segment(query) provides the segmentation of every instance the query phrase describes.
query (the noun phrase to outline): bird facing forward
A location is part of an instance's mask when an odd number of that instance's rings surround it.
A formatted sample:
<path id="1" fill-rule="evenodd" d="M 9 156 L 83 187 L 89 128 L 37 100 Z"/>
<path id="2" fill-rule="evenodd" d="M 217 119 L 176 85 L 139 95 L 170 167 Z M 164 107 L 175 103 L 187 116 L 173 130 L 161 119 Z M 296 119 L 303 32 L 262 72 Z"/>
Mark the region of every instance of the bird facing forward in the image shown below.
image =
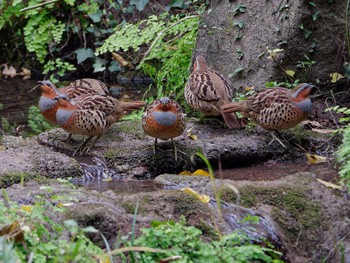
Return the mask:
<path id="1" fill-rule="evenodd" d="M 241 127 L 241 126 L 234 112 L 232 113 L 222 111 L 222 106 L 231 102 L 233 95 L 231 86 L 225 77 L 219 72 L 209 68 L 204 57 L 202 56 L 197 56 L 193 67 L 193 71 L 189 78 L 184 91 L 186 101 L 192 108 L 204 114 L 204 116 L 218 116 L 222 115 L 224 120 L 228 127 L 236 129 Z"/>
<path id="2" fill-rule="evenodd" d="M 307 118 L 312 108 L 312 103 L 309 97 L 310 93 L 316 86 L 306 83 L 302 83 L 291 90 L 280 87 L 271 88 L 258 92 L 247 98 L 247 101 L 229 103 L 223 106 L 223 112 L 230 113 L 240 111 L 244 116 L 252 119 L 252 121 L 269 131 L 275 131 L 292 128 Z M 280 140 L 279 142 L 285 147 L 283 143 Z"/>
<path id="3" fill-rule="evenodd" d="M 126 111 L 139 110 L 146 104 L 142 101 L 121 102 L 109 96 L 104 96 L 96 94 L 87 94 L 77 97 L 77 100 L 73 99 L 69 100 L 66 95 L 61 94 L 55 98 L 58 104 L 58 109 L 56 113 L 56 118 L 58 125 L 66 131 L 72 134 L 80 134 L 88 137 L 76 150 L 73 154 L 74 155 L 78 152 L 83 153 L 88 152 L 90 148 L 94 146 L 97 141 L 113 123 L 121 119 Z M 96 136 L 90 147 L 86 147 L 87 143 L 95 136 Z"/>
<path id="4" fill-rule="evenodd" d="M 173 146 L 174 150 L 175 160 L 177 160 L 177 150 L 173 138 L 180 136 L 184 131 L 186 126 L 183 112 L 181 106 L 175 101 L 167 97 L 163 97 L 163 98 L 153 101 L 147 108 L 142 118 L 142 126 L 145 133 L 150 136 L 155 138 L 154 149 L 153 147 L 154 155 L 156 149 L 157 139 L 166 140 L 171 139 Z"/>
<path id="5" fill-rule="evenodd" d="M 66 95 L 66 98 L 71 99 L 76 98 L 82 95 L 87 94 L 98 94 L 104 96 L 108 96 L 109 92 L 107 87 L 102 81 L 94 79 L 87 78 L 85 79 L 79 79 L 71 83 L 67 86 L 59 89 L 57 89 L 53 83 L 47 80 L 38 82 L 40 90 L 43 92 L 39 101 L 39 108 L 42 114 L 46 120 L 53 124 L 57 124 L 56 117 L 56 112 L 58 108 L 57 100 L 54 99 L 61 94 Z"/>

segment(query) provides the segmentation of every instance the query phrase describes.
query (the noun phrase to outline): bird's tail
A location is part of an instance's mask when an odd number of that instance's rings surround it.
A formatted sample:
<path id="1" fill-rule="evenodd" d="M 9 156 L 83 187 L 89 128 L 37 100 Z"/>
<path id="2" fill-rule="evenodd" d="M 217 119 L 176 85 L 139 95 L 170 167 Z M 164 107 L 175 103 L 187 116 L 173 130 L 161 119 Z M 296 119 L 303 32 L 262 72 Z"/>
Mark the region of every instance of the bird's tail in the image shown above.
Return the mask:
<path id="1" fill-rule="evenodd" d="M 142 101 L 130 101 L 128 102 L 122 102 L 122 107 L 124 111 L 130 111 L 142 109 L 145 105 L 146 103 Z"/>
<path id="2" fill-rule="evenodd" d="M 238 129 L 242 128 L 239 120 L 234 112 L 230 113 L 228 113 L 222 112 L 222 115 L 225 122 L 229 128 L 234 129 Z"/>
<path id="3" fill-rule="evenodd" d="M 243 103 L 241 102 L 232 102 L 226 104 L 221 107 L 221 113 L 228 127 L 234 129 L 239 129 L 244 127 L 243 123 L 239 119 L 236 114 L 237 111 L 241 111 L 242 109 Z"/>

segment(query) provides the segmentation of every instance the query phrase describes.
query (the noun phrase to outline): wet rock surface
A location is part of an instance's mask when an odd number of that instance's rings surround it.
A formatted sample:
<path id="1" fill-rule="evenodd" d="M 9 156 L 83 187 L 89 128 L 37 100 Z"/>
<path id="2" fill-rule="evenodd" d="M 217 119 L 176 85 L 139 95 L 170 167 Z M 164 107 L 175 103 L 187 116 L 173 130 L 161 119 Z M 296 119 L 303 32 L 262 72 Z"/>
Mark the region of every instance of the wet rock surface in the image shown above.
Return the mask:
<path id="1" fill-rule="evenodd" d="M 326 155 L 333 151 L 340 140 L 336 137 L 325 136 L 297 128 L 282 132 L 287 149 L 283 148 L 276 140 L 270 144 L 272 137 L 268 132 L 259 129 L 245 130 L 231 130 L 211 125 L 202 124 L 192 121 L 188 123 L 187 129 L 192 128 L 191 133 L 197 136 L 199 140 L 192 140 L 184 134 L 174 140 L 178 150 L 178 160 L 175 162 L 173 149 L 171 141 L 159 141 L 155 156 L 153 153 L 154 138 L 149 137 L 144 134 L 139 121 L 123 121 L 114 124 L 89 152 L 89 156 L 95 156 L 106 161 L 108 167 L 120 176 L 143 178 L 153 177 L 165 173 L 179 173 L 185 170 L 195 170 L 206 166 L 199 157 L 195 156 L 196 152 L 204 153 L 213 166 L 217 168 L 219 159 L 223 168 L 226 168 L 249 165 L 270 160 L 287 161 L 305 157 L 305 151 Z M 54 129 L 38 135 L 38 141 L 57 150 L 71 155 L 74 150 L 81 142 L 83 136 L 74 136 L 77 142 L 68 144 L 58 139 L 67 136 L 63 129 Z"/>
<path id="2" fill-rule="evenodd" d="M 177 221 L 181 216 L 185 217 L 188 223 L 197 227 L 209 238 L 217 238 L 218 229 L 225 234 L 230 233 L 236 229 L 240 229 L 257 243 L 263 243 L 265 238 L 283 253 L 286 262 L 317 262 L 321 259 L 327 259 L 327 262 L 338 262 L 342 256 L 340 246 L 334 246 L 339 242 L 345 247 L 344 254 L 346 258 L 350 255 L 350 237 L 346 235 L 350 230 L 350 202 L 341 192 L 327 188 L 314 179 L 314 175 L 310 173 L 298 173 L 279 180 L 266 182 L 219 180 L 215 180 L 216 188 L 221 192 L 222 214 L 223 221 L 220 218 L 213 190 L 213 182 L 207 178 L 197 176 L 161 175 L 156 178 L 157 184 L 165 184 L 168 190 L 162 190 L 129 194 L 110 191 L 102 192 L 90 191 L 67 184 L 59 183 L 54 179 L 47 180 L 44 185 L 34 181 L 27 182 L 23 188 L 18 185 L 14 185 L 6 189 L 11 201 L 16 201 L 20 204 L 33 204 L 38 198 L 50 200 L 50 196 L 61 196 L 55 203 L 67 204 L 64 214 L 60 216 L 61 220 L 68 219 L 75 219 L 82 227 L 93 226 L 105 236 L 111 246 L 115 243 L 117 236 L 128 234 L 131 230 L 133 215 L 138 203 L 138 213 L 136 223 L 136 234 L 141 227 L 149 227 L 152 220 L 166 221 L 171 219 Z M 203 203 L 194 197 L 186 194 L 178 189 L 183 187 L 191 187 L 199 193 L 209 195 L 211 199 L 208 204 Z M 104 243 L 100 234 L 91 234 L 90 238 L 97 244 L 104 247 Z M 246 220 L 249 216 L 258 220 Z"/>

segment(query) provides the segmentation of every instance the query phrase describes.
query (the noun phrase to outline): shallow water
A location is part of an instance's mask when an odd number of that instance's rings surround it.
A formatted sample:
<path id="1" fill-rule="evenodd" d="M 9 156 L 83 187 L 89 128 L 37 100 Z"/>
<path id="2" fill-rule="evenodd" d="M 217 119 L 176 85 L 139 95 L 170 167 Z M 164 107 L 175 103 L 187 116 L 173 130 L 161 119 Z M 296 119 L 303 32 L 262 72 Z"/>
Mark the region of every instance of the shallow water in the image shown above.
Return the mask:
<path id="1" fill-rule="evenodd" d="M 260 181 L 268 181 L 277 180 L 289 175 L 299 172 L 310 172 L 316 175 L 315 177 L 326 181 L 336 183 L 339 176 L 337 172 L 330 163 L 323 163 L 312 165 L 305 163 L 270 163 L 266 164 L 261 164 L 249 167 L 235 168 L 224 170 L 220 173 L 219 171 L 215 171 L 215 177 L 222 179 Z M 147 192 L 168 189 L 167 187 L 157 184 L 151 179 L 144 180 L 130 179 L 114 179 L 110 181 L 100 181 L 96 180 L 92 181 L 82 181 L 77 184 L 88 190 L 96 190 L 101 192 L 111 190 L 117 193 L 131 193 Z M 176 187 L 172 187 L 169 189 L 176 189 Z"/>

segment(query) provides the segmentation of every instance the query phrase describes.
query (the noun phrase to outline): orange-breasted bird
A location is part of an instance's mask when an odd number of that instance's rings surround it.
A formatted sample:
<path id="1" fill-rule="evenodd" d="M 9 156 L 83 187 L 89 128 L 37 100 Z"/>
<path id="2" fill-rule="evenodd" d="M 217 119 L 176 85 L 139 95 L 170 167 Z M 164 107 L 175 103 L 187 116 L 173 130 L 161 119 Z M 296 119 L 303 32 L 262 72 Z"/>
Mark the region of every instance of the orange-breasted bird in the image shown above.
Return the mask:
<path id="1" fill-rule="evenodd" d="M 39 108 L 42 114 L 46 120 L 53 124 L 57 124 L 56 117 L 56 112 L 58 108 L 57 102 L 54 98 L 63 93 L 69 99 L 75 98 L 82 95 L 87 94 L 97 94 L 105 96 L 109 96 L 109 92 L 107 87 L 102 81 L 93 79 L 85 78 L 87 79 L 79 79 L 71 83 L 67 86 L 59 89 L 58 90 L 52 82 L 47 80 L 38 82 L 40 88 L 42 92 L 42 95 L 39 101 Z"/>
<path id="2" fill-rule="evenodd" d="M 315 87 L 313 84 L 303 83 L 291 90 L 281 87 L 269 88 L 256 93 L 248 97 L 246 101 L 234 102 L 229 103 L 223 106 L 223 112 L 231 113 L 232 112 L 241 112 L 244 116 L 252 119 L 252 121 L 269 131 L 275 131 L 292 128 L 307 118 L 312 108 L 312 103 L 309 97 L 310 93 Z M 283 143 L 272 133 L 273 136 L 285 147 Z"/>
<path id="3" fill-rule="evenodd" d="M 186 126 L 183 112 L 181 106 L 175 101 L 167 97 L 164 97 L 159 99 L 152 102 L 146 109 L 144 114 L 142 118 L 142 126 L 145 133 L 150 136 L 155 138 L 154 149 L 153 147 L 154 155 L 156 149 L 157 139 L 166 140 L 171 139 L 173 146 L 174 150 L 175 160 L 177 160 L 177 150 L 173 138 L 180 136 L 184 131 Z"/>
<path id="4" fill-rule="evenodd" d="M 193 67 L 193 71 L 189 77 L 184 92 L 187 103 L 194 109 L 204 114 L 204 116 L 218 116 L 222 115 L 224 120 L 228 127 L 233 128 L 241 128 L 241 126 L 235 114 L 236 113 L 222 112 L 222 106 L 231 102 L 233 94 L 232 88 L 226 78 L 219 72 L 209 68 L 204 57 L 200 55 L 196 57 Z"/>
<path id="5" fill-rule="evenodd" d="M 55 98 L 58 104 L 58 108 L 56 114 L 56 118 L 58 125 L 66 131 L 72 134 L 80 134 L 88 137 L 76 150 L 73 155 L 79 152 L 81 153 L 88 152 L 90 148 L 94 146 L 97 141 L 111 125 L 120 119 L 124 116 L 125 111 L 139 110 L 146 104 L 142 101 L 137 101 L 123 102 L 108 96 L 104 96 L 96 94 L 87 94 L 77 97 L 77 100 L 73 99 L 69 100 L 66 95 L 61 94 Z M 86 147 L 87 144 L 95 135 L 96 137 L 90 146 Z"/>

